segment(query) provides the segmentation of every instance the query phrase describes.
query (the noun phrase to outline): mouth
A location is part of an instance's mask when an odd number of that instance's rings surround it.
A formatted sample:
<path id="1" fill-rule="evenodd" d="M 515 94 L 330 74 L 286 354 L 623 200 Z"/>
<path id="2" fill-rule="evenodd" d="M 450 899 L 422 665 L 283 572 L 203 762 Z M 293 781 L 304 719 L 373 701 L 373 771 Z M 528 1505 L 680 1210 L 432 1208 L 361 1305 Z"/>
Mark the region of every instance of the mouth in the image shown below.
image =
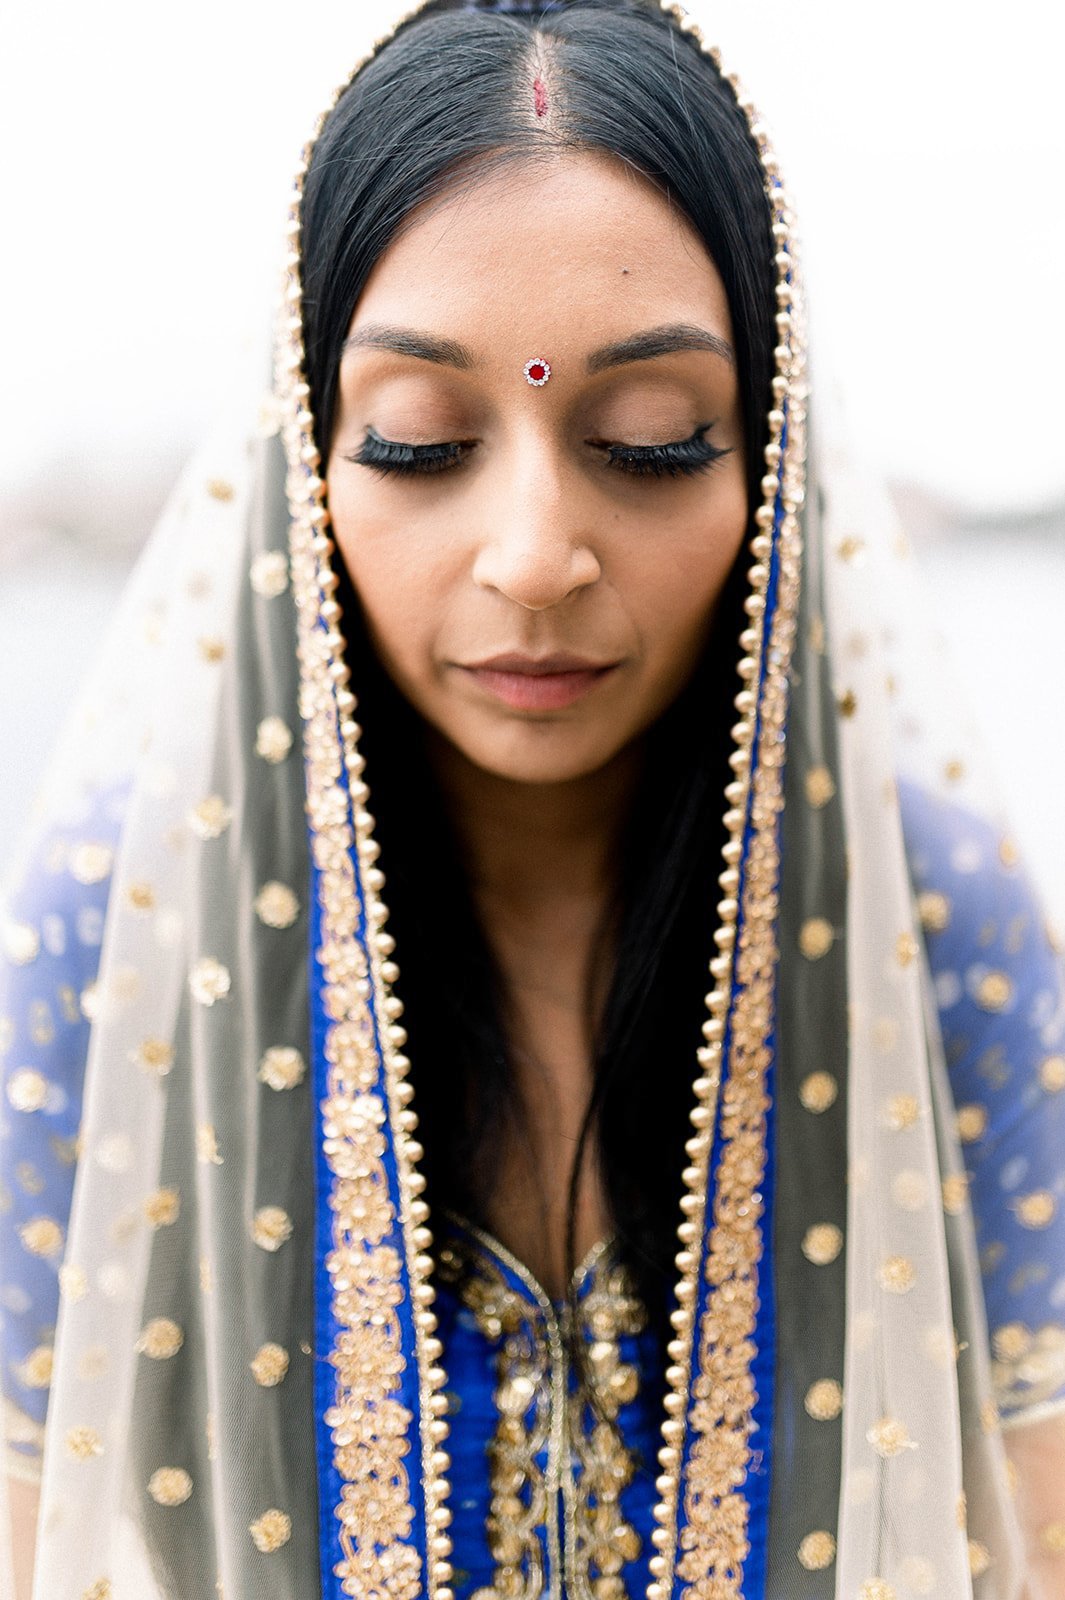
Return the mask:
<path id="1" fill-rule="evenodd" d="M 617 670 L 618 662 L 600 663 L 566 653 L 533 658 L 512 652 L 459 668 L 481 689 L 513 710 L 539 712 L 563 710 L 577 702 Z"/>

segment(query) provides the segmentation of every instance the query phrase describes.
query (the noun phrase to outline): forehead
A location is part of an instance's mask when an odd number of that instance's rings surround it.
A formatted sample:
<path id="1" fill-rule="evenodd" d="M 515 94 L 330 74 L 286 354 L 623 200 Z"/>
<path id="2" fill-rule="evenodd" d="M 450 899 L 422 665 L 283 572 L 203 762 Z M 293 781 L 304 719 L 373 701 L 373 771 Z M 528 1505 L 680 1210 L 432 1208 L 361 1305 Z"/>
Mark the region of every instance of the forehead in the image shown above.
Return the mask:
<path id="1" fill-rule="evenodd" d="M 559 354 L 589 349 L 642 326 L 693 321 L 728 339 L 731 331 L 726 292 L 715 265 L 691 225 L 660 191 L 618 159 L 605 153 L 582 151 L 557 154 L 491 168 L 483 179 L 467 171 L 450 192 L 420 208 L 376 264 L 355 310 L 350 328 L 377 321 L 414 325 L 485 348 L 499 341 L 520 347 L 549 340 Z"/>

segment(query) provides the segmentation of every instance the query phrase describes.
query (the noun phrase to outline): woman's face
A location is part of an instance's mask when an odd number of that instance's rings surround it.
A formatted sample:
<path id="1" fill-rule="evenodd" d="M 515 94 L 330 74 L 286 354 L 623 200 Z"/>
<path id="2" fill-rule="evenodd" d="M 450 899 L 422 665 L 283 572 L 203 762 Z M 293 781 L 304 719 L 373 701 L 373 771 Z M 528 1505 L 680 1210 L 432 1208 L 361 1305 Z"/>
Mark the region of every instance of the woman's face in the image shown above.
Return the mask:
<path id="1" fill-rule="evenodd" d="M 694 231 L 652 187 L 611 156 L 581 152 L 503 170 L 423 212 L 380 259 L 356 308 L 341 365 L 338 419 L 326 472 L 334 534 L 364 608 L 376 649 L 394 682 L 427 722 L 479 768 L 521 783 L 559 782 L 596 772 L 640 736 L 674 700 L 696 663 L 747 522 L 742 426 L 729 313 L 722 281 Z M 531 360 L 550 363 L 548 381 L 534 387 L 523 371 Z"/>

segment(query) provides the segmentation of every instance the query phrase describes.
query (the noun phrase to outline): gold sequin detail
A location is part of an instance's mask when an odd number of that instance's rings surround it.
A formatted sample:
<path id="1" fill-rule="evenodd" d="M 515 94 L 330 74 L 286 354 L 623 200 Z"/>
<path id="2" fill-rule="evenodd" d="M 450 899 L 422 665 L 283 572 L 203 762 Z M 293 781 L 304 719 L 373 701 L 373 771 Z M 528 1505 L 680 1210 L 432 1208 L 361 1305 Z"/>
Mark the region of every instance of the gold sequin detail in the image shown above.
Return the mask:
<path id="1" fill-rule="evenodd" d="M 98 1431 L 91 1426 L 83 1425 L 69 1429 L 64 1442 L 67 1453 L 73 1460 L 88 1461 L 102 1455 L 104 1447 Z"/>
<path id="2" fill-rule="evenodd" d="M 113 851 L 106 845 L 90 842 L 85 842 L 75 846 L 70 855 L 70 872 L 76 881 L 84 885 L 93 885 L 103 881 L 110 875 L 113 864 Z"/>
<path id="3" fill-rule="evenodd" d="M 904 1424 L 896 1418 L 883 1417 L 867 1430 L 866 1439 L 878 1455 L 885 1459 L 890 1459 L 908 1450 L 916 1448 L 916 1444 L 910 1437 Z"/>
<path id="4" fill-rule="evenodd" d="M 942 1194 L 944 1211 L 949 1215 L 956 1216 L 964 1213 L 968 1199 L 969 1180 L 965 1174 L 950 1174 L 942 1180 Z"/>
<path id="5" fill-rule="evenodd" d="M 202 1124 L 197 1127 L 196 1134 L 196 1148 L 198 1161 L 203 1164 L 223 1165 L 223 1158 L 219 1151 L 215 1128 L 210 1124 Z"/>
<path id="6" fill-rule="evenodd" d="M 294 924 L 299 915 L 300 909 L 299 899 L 293 890 L 280 882 L 269 882 L 262 887 L 254 902 L 255 913 L 264 925 L 273 929 L 286 929 Z"/>
<path id="7" fill-rule="evenodd" d="M 229 995 L 231 987 L 231 976 L 228 968 L 213 958 L 205 957 L 197 961 L 191 969 L 189 977 L 189 986 L 193 999 L 208 1008 Z"/>
<path id="8" fill-rule="evenodd" d="M 807 1076 L 802 1082 L 799 1089 L 800 1102 L 805 1109 L 816 1114 L 824 1113 L 835 1103 L 838 1096 L 838 1085 L 836 1080 L 830 1073 L 823 1071 L 815 1071 Z"/>
<path id="9" fill-rule="evenodd" d="M 824 1530 L 817 1530 L 805 1536 L 800 1545 L 797 1553 L 799 1562 L 806 1570 L 813 1571 L 826 1569 L 834 1562 L 836 1551 L 836 1541 L 832 1534 Z"/>
<path id="10" fill-rule="evenodd" d="M 143 913 L 153 910 L 156 905 L 156 897 L 155 892 L 151 884 L 145 881 L 137 881 L 130 884 L 126 891 L 126 900 L 131 909 Z"/>
<path id="11" fill-rule="evenodd" d="M 878 1272 L 878 1280 L 881 1288 L 888 1292 L 901 1295 L 911 1291 L 916 1281 L 915 1269 L 912 1262 L 906 1257 L 896 1255 L 887 1258 L 881 1265 Z"/>
<path id="12" fill-rule="evenodd" d="M 815 1420 L 828 1421 L 836 1419 L 841 1414 L 843 1403 L 843 1392 L 840 1383 L 833 1379 L 822 1379 L 811 1385 L 804 1398 L 804 1407 L 808 1415 Z"/>
<path id="13" fill-rule="evenodd" d="M 252 588 L 260 597 L 270 599 L 281 597 L 288 587 L 289 579 L 288 557 L 281 551 L 268 551 L 258 555 L 252 563 L 250 571 L 250 580 Z"/>
<path id="14" fill-rule="evenodd" d="M 292 1047 L 271 1047 L 264 1054 L 259 1066 L 258 1077 L 268 1087 L 279 1092 L 294 1088 L 302 1082 L 306 1073 L 306 1064 L 301 1052 Z"/>
<path id="15" fill-rule="evenodd" d="M 23 1361 L 14 1368 L 16 1375 L 23 1385 L 32 1389 L 47 1389 L 51 1384 L 53 1369 L 53 1352 L 50 1346 L 40 1345 L 33 1349 Z"/>
<path id="16" fill-rule="evenodd" d="M 291 1536 L 291 1519 L 287 1514 L 275 1508 L 271 1508 L 249 1525 L 249 1531 L 258 1550 L 263 1553 L 274 1553 L 287 1543 Z M 384 1495 L 386 1490 L 381 1486 L 380 1492 Z"/>
<path id="17" fill-rule="evenodd" d="M 1056 1211 L 1056 1203 L 1052 1194 L 1046 1190 L 1039 1190 L 1024 1196 L 1014 1202 L 1012 1207 L 1021 1225 L 1028 1229 L 1037 1230 L 1047 1227 L 1053 1219 Z"/>
<path id="18" fill-rule="evenodd" d="M 58 1255 L 63 1250 L 64 1238 L 63 1230 L 54 1219 L 42 1216 L 33 1219 L 19 1228 L 19 1235 L 25 1249 L 32 1255 L 48 1258 Z"/>
<path id="19" fill-rule="evenodd" d="M 814 1265 L 826 1265 L 836 1260 L 842 1248 L 843 1242 L 843 1234 L 839 1227 L 833 1224 L 824 1223 L 811 1226 L 804 1235 L 801 1248 L 804 1255 Z"/>
<path id="20" fill-rule="evenodd" d="M 824 957 L 831 950 L 836 936 L 832 926 L 825 918 L 819 917 L 808 918 L 803 924 L 799 936 L 799 946 L 802 953 L 808 960 L 816 960 Z"/>
<path id="21" fill-rule="evenodd" d="M 254 1217 L 251 1230 L 253 1241 L 261 1248 L 271 1253 L 277 1252 L 292 1235 L 293 1225 L 288 1213 L 282 1208 L 277 1206 L 264 1206 L 257 1210 Z"/>
<path id="22" fill-rule="evenodd" d="M 895 954 L 898 965 L 904 969 L 910 966 L 916 959 L 919 953 L 919 945 L 915 936 L 908 930 L 897 935 Z"/>
<path id="23" fill-rule="evenodd" d="M 1013 996 L 1013 983 L 1006 973 L 996 971 L 985 974 L 977 985 L 976 994 L 977 1003 L 982 1009 L 992 1012 L 999 1012 L 1006 1008 Z"/>
<path id="24" fill-rule="evenodd" d="M 45 1106 L 48 1095 L 48 1084 L 44 1075 L 35 1069 L 26 1067 L 16 1070 L 9 1079 L 7 1085 L 7 1096 L 10 1103 L 17 1112 L 30 1113 L 40 1110 Z"/>
<path id="25" fill-rule="evenodd" d="M 30 965 L 37 958 L 40 948 L 40 939 L 36 930 L 27 924 L 11 922 L 4 925 L 2 936 L 2 946 L 5 957 L 14 966 Z"/>
<path id="26" fill-rule="evenodd" d="M 177 1221 L 180 1213 L 180 1195 L 178 1189 L 173 1187 L 164 1187 L 158 1189 L 146 1198 L 143 1205 L 144 1214 L 147 1221 L 152 1228 L 171 1226 Z"/>
<path id="27" fill-rule="evenodd" d="M 220 837 L 229 827 L 233 819 L 233 810 L 220 795 L 214 794 L 202 801 L 189 813 L 188 822 L 193 832 L 203 841 L 211 841 Z"/>
<path id="28" fill-rule="evenodd" d="M 170 1072 L 174 1061 L 174 1051 L 172 1046 L 165 1041 L 154 1037 L 150 1037 L 143 1040 L 132 1056 L 133 1062 L 143 1070 L 164 1077 Z"/>
<path id="29" fill-rule="evenodd" d="M 1019 865 L 1021 857 L 1020 852 L 1015 840 L 1009 836 L 1005 836 L 1000 840 L 998 851 L 1000 862 L 1006 869 L 1012 869 Z"/>
<path id="30" fill-rule="evenodd" d="M 191 1476 L 185 1469 L 174 1467 L 160 1467 L 152 1475 L 148 1484 L 149 1494 L 159 1505 L 170 1508 L 184 1504 L 191 1497 L 193 1486 Z"/>
<path id="31" fill-rule="evenodd" d="M 113 1589 L 110 1581 L 102 1577 L 82 1592 L 82 1600 L 113 1600 Z"/>
<path id="32" fill-rule="evenodd" d="M 986 1131 L 988 1120 L 987 1107 L 977 1103 L 971 1103 L 959 1107 L 957 1113 L 957 1128 L 959 1137 L 962 1143 L 972 1143 L 981 1139 Z"/>
<path id="33" fill-rule="evenodd" d="M 1048 1554 L 1059 1555 L 1065 1555 L 1065 1521 L 1059 1520 L 1044 1525 L 1039 1531 L 1038 1535 L 1040 1548 Z"/>
<path id="34" fill-rule="evenodd" d="M 264 1343 L 250 1363 L 250 1368 L 257 1383 L 265 1388 L 277 1387 L 284 1379 L 289 1369 L 289 1354 L 283 1347 L 275 1343 Z"/>
<path id="35" fill-rule="evenodd" d="M 991 1564 L 991 1557 L 987 1546 L 977 1540 L 971 1539 L 968 1542 L 968 1551 L 969 1565 L 972 1575 L 977 1577 L 983 1575 L 989 1568 Z"/>
<path id="36" fill-rule="evenodd" d="M 950 900 L 945 894 L 934 891 L 925 891 L 917 897 L 917 910 L 922 927 L 929 933 L 940 933 L 946 930 L 950 923 L 952 909 Z"/>
<path id="37" fill-rule="evenodd" d="M 1065 1089 L 1065 1056 L 1059 1055 L 1052 1055 L 1044 1059 L 1040 1066 L 1039 1075 L 1042 1088 L 1049 1093 L 1058 1093 Z"/>
<path id="38" fill-rule="evenodd" d="M 805 793 L 808 804 L 814 809 L 820 809 L 829 804 L 836 794 L 836 787 L 829 769 L 823 765 L 818 765 L 808 771 L 805 778 Z"/>
<path id="39" fill-rule="evenodd" d="M 880 1578 L 872 1578 L 864 1581 L 858 1592 L 857 1600 L 897 1600 L 895 1589 L 886 1581 Z"/>
<path id="40" fill-rule="evenodd" d="M 293 735 L 287 724 L 279 716 L 271 716 L 262 720 L 258 726 L 255 749 L 257 756 L 271 764 L 278 764 L 285 760 L 289 754 L 293 743 Z"/>
<path id="41" fill-rule="evenodd" d="M 856 714 L 858 707 L 857 697 L 852 690 L 847 690 L 840 695 L 837 702 L 839 713 L 845 719 L 850 719 Z"/>
<path id="42" fill-rule="evenodd" d="M 217 636 L 204 636 L 199 639 L 198 647 L 201 658 L 208 664 L 217 664 L 225 658 L 226 650 L 225 641 Z"/>
<path id="43" fill-rule="evenodd" d="M 886 1103 L 885 1118 L 888 1128 L 895 1132 L 907 1130 L 917 1122 L 919 1114 L 919 1105 L 915 1096 L 905 1094 L 895 1096 Z"/>
<path id="44" fill-rule="evenodd" d="M 182 1347 L 184 1340 L 183 1332 L 180 1326 L 170 1318 L 158 1317 L 148 1322 L 143 1329 L 135 1347 L 137 1351 L 153 1360 L 167 1360 L 176 1355 Z"/>
<path id="45" fill-rule="evenodd" d="M 89 1287 L 87 1274 L 82 1267 L 66 1262 L 58 1271 L 60 1295 L 70 1303 L 76 1303 L 87 1296 Z"/>
<path id="46" fill-rule="evenodd" d="M 1032 1342 L 1031 1332 L 1023 1323 L 1013 1322 L 1002 1326 L 994 1331 L 992 1341 L 994 1353 L 999 1360 L 1009 1362 L 1017 1361 L 1027 1354 L 1031 1348 Z"/>
<path id="47" fill-rule="evenodd" d="M 229 503 L 235 498 L 235 489 L 228 480 L 218 477 L 207 479 L 206 488 L 207 494 L 212 498 L 221 503 Z"/>

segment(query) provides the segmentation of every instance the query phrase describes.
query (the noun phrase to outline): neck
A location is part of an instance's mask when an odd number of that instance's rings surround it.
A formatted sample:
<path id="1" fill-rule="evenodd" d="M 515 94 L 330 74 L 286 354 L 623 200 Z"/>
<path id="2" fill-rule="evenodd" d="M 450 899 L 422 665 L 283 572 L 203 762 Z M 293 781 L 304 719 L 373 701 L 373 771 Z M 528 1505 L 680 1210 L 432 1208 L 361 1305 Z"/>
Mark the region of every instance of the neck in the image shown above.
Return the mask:
<path id="1" fill-rule="evenodd" d="M 618 851 L 640 770 L 642 751 L 630 746 L 602 769 L 576 779 L 550 784 L 519 783 L 497 776 L 474 765 L 451 745 L 434 739 L 431 749 L 432 759 L 463 848 L 474 896 L 484 906 L 510 906 L 527 914 L 563 899 L 606 904 L 616 886 Z"/>

